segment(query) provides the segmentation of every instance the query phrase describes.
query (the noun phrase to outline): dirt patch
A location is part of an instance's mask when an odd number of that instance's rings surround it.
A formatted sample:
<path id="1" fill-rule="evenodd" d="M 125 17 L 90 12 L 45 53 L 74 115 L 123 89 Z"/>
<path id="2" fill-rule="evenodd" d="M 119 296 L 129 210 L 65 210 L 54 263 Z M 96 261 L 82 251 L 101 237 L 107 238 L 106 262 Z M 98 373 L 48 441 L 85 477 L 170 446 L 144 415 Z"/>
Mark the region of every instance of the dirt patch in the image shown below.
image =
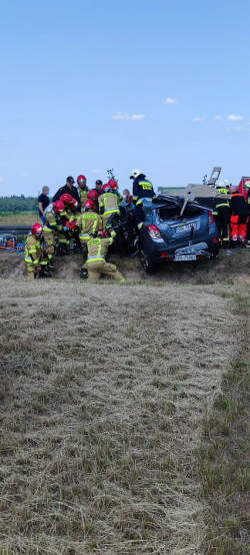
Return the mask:
<path id="1" fill-rule="evenodd" d="M 163 282 L 172 283 L 174 282 L 205 285 L 216 283 L 220 280 L 225 284 L 232 284 L 236 281 L 243 284 L 249 283 L 250 263 L 250 249 L 236 249 L 231 251 L 229 256 L 225 251 L 221 251 L 216 260 L 202 262 L 196 265 L 187 264 L 169 264 L 159 267 L 155 274 L 150 275 L 145 273 L 142 269 L 138 258 L 121 257 L 115 254 L 111 254 L 110 261 L 115 263 L 129 282 L 138 282 L 156 283 Z M 68 281 L 75 280 L 79 280 L 79 275 L 82 262 L 82 256 L 77 254 L 73 254 L 65 257 L 60 257 L 55 260 L 55 266 L 54 279 L 64 279 Z M 0 253 L 0 277 L 17 279 L 25 277 L 25 267 L 22 254 Z"/>
<path id="2" fill-rule="evenodd" d="M 23 254 L 7 253 L 0 252 L 0 278 L 10 278 L 16 279 L 14 278 L 20 279 L 25 277 L 25 269 L 24 256 Z"/>

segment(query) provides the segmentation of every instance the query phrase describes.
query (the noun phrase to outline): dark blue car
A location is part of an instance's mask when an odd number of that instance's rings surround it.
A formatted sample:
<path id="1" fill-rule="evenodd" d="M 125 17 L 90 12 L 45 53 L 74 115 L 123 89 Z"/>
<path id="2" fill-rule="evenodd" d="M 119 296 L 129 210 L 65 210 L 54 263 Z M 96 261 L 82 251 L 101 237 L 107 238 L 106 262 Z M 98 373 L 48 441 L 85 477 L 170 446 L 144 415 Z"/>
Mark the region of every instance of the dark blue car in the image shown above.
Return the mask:
<path id="1" fill-rule="evenodd" d="M 143 199 L 144 216 L 144 223 L 139 235 L 139 254 L 141 263 L 145 271 L 152 272 L 155 268 L 157 264 L 164 262 L 193 262 L 201 260 L 205 258 L 212 258 L 218 254 L 219 248 L 219 240 L 216 225 L 211 210 L 193 201 L 186 201 L 179 197 L 161 195 L 154 198 L 152 203 Z"/>

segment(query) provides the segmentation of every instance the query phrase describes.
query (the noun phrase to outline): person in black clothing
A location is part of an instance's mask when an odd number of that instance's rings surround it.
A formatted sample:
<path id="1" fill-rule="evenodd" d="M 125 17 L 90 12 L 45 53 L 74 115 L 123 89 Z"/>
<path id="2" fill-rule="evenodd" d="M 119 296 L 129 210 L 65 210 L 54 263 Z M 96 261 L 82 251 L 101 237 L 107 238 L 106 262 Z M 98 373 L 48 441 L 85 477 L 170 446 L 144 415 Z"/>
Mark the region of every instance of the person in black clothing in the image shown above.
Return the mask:
<path id="1" fill-rule="evenodd" d="M 98 197 L 101 193 L 101 191 L 103 184 L 102 180 L 98 179 L 97 181 L 96 179 L 95 186 L 96 184 L 95 189 L 97 191 L 98 195 Z"/>
<path id="2" fill-rule="evenodd" d="M 38 200 L 38 210 L 41 220 L 43 224 L 45 222 L 44 211 L 49 205 L 50 204 L 50 200 L 48 196 L 49 190 L 50 189 L 46 186 L 45 185 L 42 189 L 42 193 L 39 195 Z"/>
<path id="3" fill-rule="evenodd" d="M 79 194 L 77 188 L 73 185 L 75 182 L 73 176 L 68 176 L 70 177 L 67 177 L 65 186 L 61 187 L 56 193 L 53 198 L 53 202 L 57 201 L 62 195 L 63 194 L 68 194 L 72 196 L 73 198 L 77 200 L 78 204 L 78 206 L 77 211 L 80 212 L 81 210 L 81 206 Z"/>
<path id="4" fill-rule="evenodd" d="M 137 169 L 132 171 L 132 173 L 130 177 L 133 181 L 133 201 L 135 204 L 135 217 L 138 230 L 140 231 L 143 225 L 144 215 L 143 203 L 143 199 L 151 201 L 155 194 L 152 183 L 146 179 L 146 176 L 141 171 Z"/>

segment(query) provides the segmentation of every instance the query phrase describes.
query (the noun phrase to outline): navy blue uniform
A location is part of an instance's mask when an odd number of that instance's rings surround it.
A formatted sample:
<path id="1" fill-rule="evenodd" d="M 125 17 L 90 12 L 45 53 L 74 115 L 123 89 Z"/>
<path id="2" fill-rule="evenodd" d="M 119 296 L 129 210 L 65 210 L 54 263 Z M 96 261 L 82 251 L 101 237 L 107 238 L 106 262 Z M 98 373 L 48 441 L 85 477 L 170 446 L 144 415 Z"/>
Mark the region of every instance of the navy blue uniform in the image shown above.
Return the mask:
<path id="1" fill-rule="evenodd" d="M 133 181 L 133 200 L 136 206 L 135 219 L 136 217 L 136 223 L 139 230 L 142 228 L 144 217 L 144 213 L 143 209 L 142 200 L 143 199 L 151 200 L 155 195 L 154 191 L 153 186 L 150 181 L 146 180 L 145 175 L 141 174 Z"/>

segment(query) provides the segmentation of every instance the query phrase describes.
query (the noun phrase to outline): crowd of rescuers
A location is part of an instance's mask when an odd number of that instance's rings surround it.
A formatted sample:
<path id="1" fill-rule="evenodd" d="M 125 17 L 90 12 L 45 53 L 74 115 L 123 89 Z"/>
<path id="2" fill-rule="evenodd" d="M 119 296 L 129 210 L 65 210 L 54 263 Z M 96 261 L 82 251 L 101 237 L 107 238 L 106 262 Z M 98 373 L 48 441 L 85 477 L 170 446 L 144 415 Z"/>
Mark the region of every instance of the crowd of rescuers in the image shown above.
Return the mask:
<path id="1" fill-rule="evenodd" d="M 95 184 L 95 188 L 89 190 L 87 186 L 87 178 L 83 175 L 78 175 L 76 188 L 74 178 L 70 176 L 66 179 L 66 184 L 57 191 L 53 198 L 52 210 L 47 210 L 39 205 L 42 225 L 37 222 L 33 224 L 31 231 L 26 240 L 25 251 L 25 259 L 27 274 L 30 279 L 51 276 L 56 245 L 57 254 L 65 255 L 70 253 L 70 244 L 73 238 L 77 249 L 83 254 L 83 262 L 80 271 L 80 277 L 95 283 L 103 274 L 120 283 L 125 283 L 125 279 L 115 265 L 106 261 L 108 250 L 114 241 L 116 233 L 109 224 L 110 217 L 115 214 L 120 215 L 120 206 L 123 201 L 133 207 L 138 235 L 142 229 L 144 218 L 143 199 L 151 200 L 155 195 L 153 185 L 140 170 L 133 170 L 129 178 L 133 180 L 133 195 L 126 189 L 120 194 L 117 181 L 112 177 L 105 185 L 98 179 Z M 215 218 L 222 247 L 246 246 L 250 248 L 250 180 L 246 185 L 247 194 L 246 198 L 240 193 L 237 187 L 228 186 L 225 182 L 217 186 L 219 195 L 214 207 L 213 214 Z M 43 196 L 49 192 L 43 188 Z"/>
<path id="2" fill-rule="evenodd" d="M 39 213 L 42 223 L 34 223 L 26 240 L 25 249 L 25 261 L 28 279 L 34 279 L 38 277 L 51 277 L 54 267 L 55 252 L 60 255 L 67 255 L 70 251 L 70 244 L 73 238 L 77 249 L 83 254 L 83 261 L 79 277 L 95 283 L 103 274 L 120 283 L 125 283 L 125 279 L 115 265 L 106 261 L 108 250 L 114 241 L 117 232 L 107 225 L 110 218 L 113 214 L 120 214 L 120 206 L 122 202 L 133 205 L 138 230 L 140 230 L 143 222 L 142 203 L 143 198 L 152 199 L 155 194 L 152 184 L 140 170 L 133 170 L 131 177 L 133 181 L 133 196 L 128 189 L 124 189 L 122 197 L 119 191 L 117 182 L 113 177 L 105 183 L 98 179 L 95 184 L 95 188 L 89 190 L 87 186 L 87 178 L 83 175 L 78 175 L 76 188 L 73 176 L 67 177 L 66 184 L 57 191 L 53 198 L 52 210 L 47 209 L 49 203 L 48 188 L 44 187 L 38 199 L 39 205 Z"/>
<path id="3" fill-rule="evenodd" d="M 220 196 L 215 201 L 213 212 L 222 248 L 226 248 L 245 247 L 250 248 L 250 181 L 245 181 L 246 193 L 245 197 L 239 190 L 238 187 L 230 185 L 228 181 L 224 181 L 224 183 L 220 183 L 215 187 Z"/>

